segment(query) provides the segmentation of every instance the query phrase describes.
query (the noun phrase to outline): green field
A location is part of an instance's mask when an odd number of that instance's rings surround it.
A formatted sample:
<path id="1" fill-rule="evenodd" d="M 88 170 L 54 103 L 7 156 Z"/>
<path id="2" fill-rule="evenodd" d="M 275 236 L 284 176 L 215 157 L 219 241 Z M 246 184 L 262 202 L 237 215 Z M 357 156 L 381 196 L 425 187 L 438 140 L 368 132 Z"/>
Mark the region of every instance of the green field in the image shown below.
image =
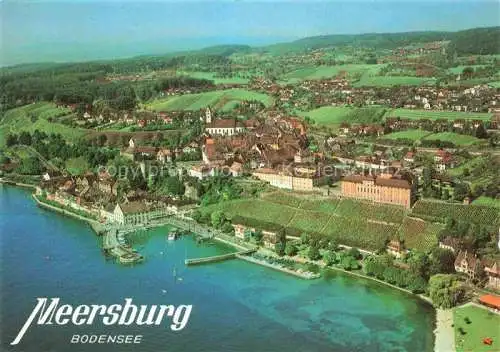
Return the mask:
<path id="1" fill-rule="evenodd" d="M 326 106 L 306 112 L 300 112 L 299 115 L 303 116 L 307 116 L 320 125 L 333 126 L 341 124 L 342 122 L 346 122 L 354 124 L 369 123 L 374 123 L 381 122 L 383 118 L 384 108 L 377 107 L 363 108 L 354 108 L 346 106 Z"/>
<path id="2" fill-rule="evenodd" d="M 467 307 L 453 309 L 453 319 L 455 335 L 455 346 L 457 352 L 492 352 L 500 350 L 500 315 L 487 311 L 489 310 L 474 306 L 465 306 Z M 494 341 L 492 345 L 487 345 L 483 343 L 483 338 L 490 338 Z M 463 329 L 464 335 L 459 331 Z M 465 319 L 468 318 L 469 324 Z"/>
<path id="3" fill-rule="evenodd" d="M 267 106 L 269 106 L 273 103 L 273 99 L 268 95 L 247 90 L 241 89 L 230 89 L 228 90 L 220 90 L 196 94 L 188 94 L 161 99 L 155 100 L 147 104 L 147 107 L 153 110 L 158 111 L 198 110 L 210 106 L 217 110 L 229 109 L 236 102 L 247 100 L 255 100 L 260 101 Z"/>
<path id="4" fill-rule="evenodd" d="M 451 132 L 443 132 L 431 134 L 422 139 L 427 140 L 438 140 L 451 142 L 458 146 L 468 146 L 472 145 L 481 141 L 481 140 L 475 137 L 468 135 L 464 135 Z"/>
<path id="5" fill-rule="evenodd" d="M 458 66 L 450 68 L 447 71 L 450 73 L 457 74 L 461 74 L 466 67 L 471 67 L 475 70 L 479 68 L 483 68 L 487 66 L 485 65 L 472 65 L 468 66 L 463 65 L 459 66 Z"/>
<path id="6" fill-rule="evenodd" d="M 383 136 L 383 139 L 389 139 L 393 140 L 402 139 L 409 139 L 413 141 L 416 141 L 421 139 L 433 133 L 428 131 L 422 130 L 413 129 L 409 130 L 396 132 L 391 133 Z"/>
<path id="7" fill-rule="evenodd" d="M 367 75 L 366 74 L 361 77 L 361 79 L 353 84 L 353 87 L 380 87 L 403 86 L 412 86 L 431 85 L 435 85 L 435 79 L 431 78 L 427 78 L 408 76 L 389 76 Z"/>
<path id="8" fill-rule="evenodd" d="M 180 76 L 188 76 L 193 78 L 202 79 L 212 80 L 216 84 L 247 84 L 250 80 L 246 78 L 238 77 L 224 78 L 216 77 L 216 73 L 212 72 L 188 71 L 179 71 L 176 73 Z"/>
<path id="9" fill-rule="evenodd" d="M 8 133 L 18 133 L 22 131 L 34 132 L 37 129 L 46 133 L 60 133 L 66 140 L 74 141 L 85 134 L 86 130 L 71 127 L 55 122 L 48 122 L 49 118 L 55 119 L 70 115 L 70 110 L 63 108 L 58 108 L 55 104 L 46 102 L 41 102 L 32 104 L 9 110 L 4 114 L 0 124 L 0 146 L 5 145 L 5 138 Z M 34 122 L 30 117 L 33 116 Z"/>
<path id="10" fill-rule="evenodd" d="M 475 205 L 486 206 L 490 207 L 494 207 L 500 209 L 500 199 L 496 199 L 489 197 L 484 196 L 480 196 L 480 197 L 474 200 L 473 203 Z"/>
<path id="11" fill-rule="evenodd" d="M 386 113 L 385 117 L 399 117 L 409 119 L 430 119 L 428 120 L 447 119 L 451 120 L 460 119 L 473 119 L 489 121 L 493 115 L 489 113 L 471 113 L 465 112 L 443 111 L 436 111 L 418 110 L 406 109 L 400 108 L 402 109 L 395 109 Z"/>
<path id="12" fill-rule="evenodd" d="M 326 66 L 310 66 L 297 69 L 287 73 L 280 78 L 283 83 L 296 83 L 305 80 L 312 80 L 319 79 L 334 78 L 342 72 L 346 72 L 349 79 L 351 79 L 357 75 L 361 75 L 368 72 L 375 74 L 385 65 L 354 64 L 347 64 L 349 65 Z"/>
<path id="13" fill-rule="evenodd" d="M 406 241 L 407 245 L 419 250 L 427 250 L 437 243 L 437 233 L 441 229 L 441 225 L 406 217 L 406 210 L 401 207 L 352 200 L 321 197 L 297 196 L 287 192 L 278 191 L 264 194 L 260 199 L 246 199 L 224 202 L 201 208 L 202 212 L 209 214 L 216 210 L 222 210 L 229 218 L 236 219 L 235 222 L 256 221 L 264 222 L 275 228 L 285 227 L 288 234 L 297 236 L 304 232 L 312 233 L 333 238 L 342 244 L 350 245 L 370 250 L 376 250 L 384 246 L 385 240 L 391 238 L 401 237 Z"/>

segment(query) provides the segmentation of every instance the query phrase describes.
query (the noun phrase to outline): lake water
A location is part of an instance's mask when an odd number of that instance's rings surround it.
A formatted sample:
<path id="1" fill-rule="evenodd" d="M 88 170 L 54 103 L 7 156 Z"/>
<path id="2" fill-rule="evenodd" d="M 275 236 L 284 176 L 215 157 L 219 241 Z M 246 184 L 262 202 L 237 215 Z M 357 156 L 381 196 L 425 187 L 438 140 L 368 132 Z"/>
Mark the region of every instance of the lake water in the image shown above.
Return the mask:
<path id="1" fill-rule="evenodd" d="M 135 246 L 146 258 L 145 263 L 131 267 L 125 267 L 106 259 L 99 246 L 99 239 L 85 223 L 36 207 L 28 191 L 0 185 L 1 268 L 1 350 L 16 351 L 296 351 L 432 351 L 435 311 L 423 302 L 406 294 L 370 281 L 354 278 L 341 273 L 329 272 L 318 280 L 302 280 L 260 266 L 237 260 L 187 268 L 183 259 L 229 252 L 229 248 L 216 244 L 197 245 L 189 236 L 174 242 L 166 241 L 167 228 L 160 228 L 134 235 Z M 135 304 L 193 304 L 193 309 L 188 325 L 180 332 L 171 331 L 168 325 L 154 326 L 43 326 L 33 325 L 17 346 L 9 346 L 35 306 L 37 297 L 60 297 L 64 304 L 123 304 L 125 298 L 132 297 Z M 70 345 L 72 334 L 143 334 L 141 345 Z"/>

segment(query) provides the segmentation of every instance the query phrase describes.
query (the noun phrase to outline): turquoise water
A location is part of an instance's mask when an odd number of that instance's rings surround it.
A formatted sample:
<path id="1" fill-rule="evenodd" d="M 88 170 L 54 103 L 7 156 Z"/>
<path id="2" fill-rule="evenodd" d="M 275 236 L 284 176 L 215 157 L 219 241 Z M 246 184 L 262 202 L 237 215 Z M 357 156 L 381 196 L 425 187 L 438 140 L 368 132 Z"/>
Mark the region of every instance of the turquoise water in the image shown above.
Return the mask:
<path id="1" fill-rule="evenodd" d="M 185 258 L 204 256 L 227 252 L 229 248 L 208 244 L 198 245 L 189 237 L 171 243 L 165 240 L 166 229 L 157 229 L 137 234 L 134 238 L 135 245 L 147 259 L 145 263 L 134 267 L 124 267 L 106 259 L 99 248 L 99 240 L 88 226 L 81 222 L 38 208 L 32 201 L 27 191 L 0 185 L 1 233 L 1 332 L 2 350 L 21 351 L 220 351 L 431 351 L 433 346 L 434 313 L 432 308 L 419 300 L 384 286 L 330 271 L 322 279 L 310 281 L 302 280 L 256 265 L 236 260 L 187 268 L 183 263 Z M 181 332 L 173 332 L 166 326 L 42 326 L 34 325 L 15 348 L 9 346 L 35 305 L 36 297 L 60 297 L 66 304 L 123 304 L 124 297 L 132 297 L 135 304 L 193 304 L 193 310 L 188 325 Z M 142 334 L 141 345 L 69 345 L 72 334 Z M 174 279 L 173 268 L 182 281 Z"/>

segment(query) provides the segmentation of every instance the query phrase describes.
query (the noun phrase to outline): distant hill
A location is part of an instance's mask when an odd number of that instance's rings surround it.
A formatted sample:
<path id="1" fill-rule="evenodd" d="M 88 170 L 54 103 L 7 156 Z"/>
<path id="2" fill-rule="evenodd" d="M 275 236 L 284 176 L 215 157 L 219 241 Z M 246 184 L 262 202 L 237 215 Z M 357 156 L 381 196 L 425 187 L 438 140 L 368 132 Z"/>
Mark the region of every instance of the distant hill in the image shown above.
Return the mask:
<path id="1" fill-rule="evenodd" d="M 197 57 L 207 57 L 211 60 L 225 61 L 230 55 L 238 53 L 244 54 L 255 52 L 261 53 L 265 52 L 275 55 L 304 52 L 312 50 L 330 47 L 350 45 L 358 47 L 381 49 L 392 49 L 403 46 L 442 40 L 450 41 L 450 47 L 454 49 L 458 55 L 477 54 L 500 54 L 500 27 L 486 27 L 470 29 L 456 32 L 445 32 L 429 31 L 394 33 L 372 33 L 348 35 L 327 35 L 308 37 L 285 43 L 279 43 L 261 47 L 252 47 L 248 45 L 222 45 L 212 46 L 201 49 L 167 53 L 163 55 L 144 55 L 126 59 L 104 60 L 93 61 L 94 63 L 109 64 L 119 64 L 123 66 L 140 65 L 150 68 L 163 65 L 165 60 L 173 60 L 172 65 L 176 64 L 175 60 L 188 60 Z M 43 64 L 23 64 L 0 69 L 2 71 L 31 71 L 39 66 L 41 68 L 52 68 L 62 65 L 45 63 Z"/>
<path id="2" fill-rule="evenodd" d="M 456 49 L 458 54 L 496 54 L 500 53 L 500 27 L 490 27 L 486 28 L 477 28 L 454 32 L 437 32 L 433 31 L 394 33 L 372 33 L 353 35 L 328 35 L 309 37 L 303 38 L 292 42 L 275 44 L 260 48 L 260 50 L 278 54 L 284 54 L 288 52 L 299 52 L 329 47 L 348 45 L 381 49 L 393 49 L 398 47 L 421 43 L 436 41 L 449 40 Z"/>

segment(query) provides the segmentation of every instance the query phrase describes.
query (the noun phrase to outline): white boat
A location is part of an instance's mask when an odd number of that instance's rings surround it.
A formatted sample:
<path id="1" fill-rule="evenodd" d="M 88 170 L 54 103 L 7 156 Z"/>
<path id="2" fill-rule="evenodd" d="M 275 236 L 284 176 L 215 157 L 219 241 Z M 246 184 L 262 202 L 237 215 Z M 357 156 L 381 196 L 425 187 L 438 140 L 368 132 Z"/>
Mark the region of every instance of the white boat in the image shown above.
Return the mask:
<path id="1" fill-rule="evenodd" d="M 168 236 L 168 240 L 171 241 L 176 240 L 177 238 L 177 233 L 175 232 L 169 232 Z"/>

